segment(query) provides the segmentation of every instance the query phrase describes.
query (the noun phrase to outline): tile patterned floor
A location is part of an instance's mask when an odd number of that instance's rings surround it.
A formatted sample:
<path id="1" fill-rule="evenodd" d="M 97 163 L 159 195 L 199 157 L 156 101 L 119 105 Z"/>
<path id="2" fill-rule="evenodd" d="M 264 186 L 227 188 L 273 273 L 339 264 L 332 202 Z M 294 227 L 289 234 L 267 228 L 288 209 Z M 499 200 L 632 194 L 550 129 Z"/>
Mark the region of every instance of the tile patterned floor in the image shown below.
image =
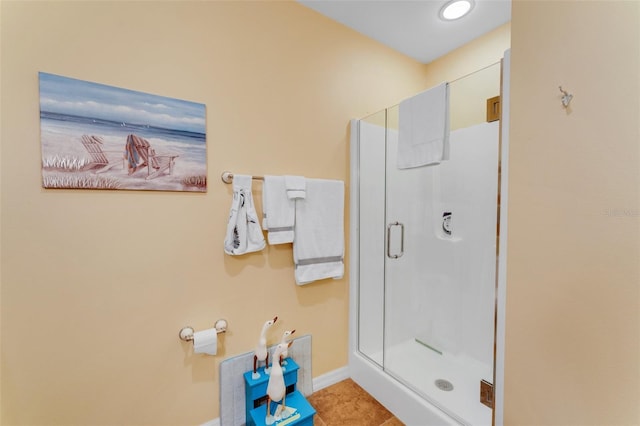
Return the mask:
<path id="1" fill-rule="evenodd" d="M 314 418 L 314 426 L 405 426 L 397 418 L 350 378 L 313 393 L 308 399 L 317 412 Z"/>

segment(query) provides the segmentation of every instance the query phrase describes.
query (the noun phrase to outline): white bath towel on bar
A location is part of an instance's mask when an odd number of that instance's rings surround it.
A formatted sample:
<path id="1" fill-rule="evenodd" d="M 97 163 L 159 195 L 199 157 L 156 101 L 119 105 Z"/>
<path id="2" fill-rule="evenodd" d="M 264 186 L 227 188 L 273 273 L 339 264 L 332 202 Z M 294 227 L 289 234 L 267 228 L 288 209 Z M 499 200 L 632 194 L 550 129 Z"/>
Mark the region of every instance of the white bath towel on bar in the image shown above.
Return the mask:
<path id="1" fill-rule="evenodd" d="M 258 220 L 256 211 L 253 202 L 251 189 L 252 185 L 252 177 L 245 175 L 234 175 L 233 180 L 233 197 L 224 244 L 224 252 L 230 255 L 239 255 L 262 250 L 265 246 L 265 241 Z"/>
<path id="2" fill-rule="evenodd" d="M 304 199 L 306 196 L 306 179 L 302 176 L 293 176 L 285 175 L 285 183 L 288 199 Z"/>
<path id="3" fill-rule="evenodd" d="M 438 163 L 449 158 L 449 83 L 444 83 L 414 96 L 401 102 L 399 108 L 399 134 L 397 158 L 397 168 L 402 169 L 418 167 Z"/>
<path id="4" fill-rule="evenodd" d="M 342 279 L 344 272 L 344 182 L 337 180 L 306 179 L 306 199 L 296 201 L 295 233 L 293 246 L 296 284 L 301 285 L 327 278 Z"/>
<path id="5" fill-rule="evenodd" d="M 294 238 L 295 204 L 295 200 L 288 198 L 285 183 L 285 178 L 281 176 L 267 176 L 264 177 L 263 194 L 263 215 L 262 228 L 268 231 L 267 237 L 269 244 L 273 245 L 277 244 L 292 243 Z"/>

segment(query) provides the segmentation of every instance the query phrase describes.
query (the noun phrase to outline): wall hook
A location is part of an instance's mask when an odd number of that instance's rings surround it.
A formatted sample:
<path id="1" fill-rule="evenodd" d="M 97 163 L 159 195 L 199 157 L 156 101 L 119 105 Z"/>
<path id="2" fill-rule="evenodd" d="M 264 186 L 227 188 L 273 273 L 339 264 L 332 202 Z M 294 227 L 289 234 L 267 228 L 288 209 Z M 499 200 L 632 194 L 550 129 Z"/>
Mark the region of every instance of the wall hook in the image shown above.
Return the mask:
<path id="1" fill-rule="evenodd" d="M 563 95 L 561 99 L 562 104 L 564 108 L 568 108 L 571 101 L 573 97 L 573 95 L 569 93 L 560 86 L 559 85 L 559 89 Z"/>

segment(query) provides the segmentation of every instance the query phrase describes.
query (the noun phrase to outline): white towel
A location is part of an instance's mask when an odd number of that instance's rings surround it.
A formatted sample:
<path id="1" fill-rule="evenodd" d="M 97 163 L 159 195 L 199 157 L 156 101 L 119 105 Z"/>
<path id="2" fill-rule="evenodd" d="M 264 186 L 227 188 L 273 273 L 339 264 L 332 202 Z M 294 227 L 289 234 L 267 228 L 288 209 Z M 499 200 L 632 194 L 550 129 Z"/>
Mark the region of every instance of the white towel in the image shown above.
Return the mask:
<path id="1" fill-rule="evenodd" d="M 253 201 L 251 189 L 252 183 L 252 177 L 245 175 L 234 175 L 233 180 L 233 197 L 224 245 L 224 252 L 230 255 L 239 255 L 262 250 L 265 246 L 265 241 L 258 220 Z"/>
<path id="2" fill-rule="evenodd" d="M 399 133 L 397 163 L 399 169 L 413 168 L 432 164 L 436 164 L 449 159 L 449 83 L 443 83 L 437 86 L 412 97 L 401 102 L 399 108 Z"/>
<path id="3" fill-rule="evenodd" d="M 263 215 L 262 228 L 268 231 L 268 241 L 270 245 L 289 243 L 293 242 L 294 236 L 295 206 L 295 200 L 291 200 L 287 196 L 285 185 L 285 178 L 280 176 L 265 176 L 263 188 Z"/>
<path id="4" fill-rule="evenodd" d="M 306 199 L 296 201 L 295 235 L 293 248 L 295 268 L 295 278 L 298 285 L 306 284 L 313 281 L 329 278 L 340 279 L 344 274 L 344 182 L 336 180 L 306 179 Z"/>
<path id="5" fill-rule="evenodd" d="M 293 176 L 285 175 L 285 182 L 288 199 L 304 199 L 306 196 L 306 179 L 301 176 Z"/>

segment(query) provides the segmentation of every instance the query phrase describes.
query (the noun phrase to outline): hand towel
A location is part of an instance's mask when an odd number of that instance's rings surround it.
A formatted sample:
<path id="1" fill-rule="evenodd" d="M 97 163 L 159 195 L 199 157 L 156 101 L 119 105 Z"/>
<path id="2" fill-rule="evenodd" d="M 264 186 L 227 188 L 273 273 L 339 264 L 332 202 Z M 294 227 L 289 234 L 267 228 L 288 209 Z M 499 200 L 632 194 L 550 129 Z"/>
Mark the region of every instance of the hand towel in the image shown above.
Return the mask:
<path id="1" fill-rule="evenodd" d="M 344 274 L 344 182 L 336 180 L 306 179 L 306 199 L 296 201 L 295 228 L 294 244 L 293 246 L 296 284 L 301 285 L 318 280 L 329 278 L 340 279 Z"/>
<path id="2" fill-rule="evenodd" d="M 402 169 L 418 167 L 438 163 L 449 158 L 449 83 L 443 83 L 437 86 L 412 97 L 401 102 L 399 108 L 399 134 L 397 158 L 397 168 Z"/>
<path id="3" fill-rule="evenodd" d="M 268 241 L 270 245 L 289 243 L 293 242 L 294 238 L 295 204 L 295 200 L 288 199 L 285 184 L 285 178 L 281 176 L 265 176 L 263 187 L 263 215 L 262 228 L 268 231 Z"/>
<path id="4" fill-rule="evenodd" d="M 285 182 L 288 199 L 304 199 L 306 195 L 306 181 L 304 177 L 300 176 L 293 176 L 285 175 Z"/>
<path id="5" fill-rule="evenodd" d="M 253 201 L 251 189 L 252 185 L 252 177 L 245 175 L 234 175 L 233 180 L 233 197 L 224 245 L 224 252 L 230 255 L 239 255 L 262 250 L 265 246 L 265 241 L 258 220 Z"/>

